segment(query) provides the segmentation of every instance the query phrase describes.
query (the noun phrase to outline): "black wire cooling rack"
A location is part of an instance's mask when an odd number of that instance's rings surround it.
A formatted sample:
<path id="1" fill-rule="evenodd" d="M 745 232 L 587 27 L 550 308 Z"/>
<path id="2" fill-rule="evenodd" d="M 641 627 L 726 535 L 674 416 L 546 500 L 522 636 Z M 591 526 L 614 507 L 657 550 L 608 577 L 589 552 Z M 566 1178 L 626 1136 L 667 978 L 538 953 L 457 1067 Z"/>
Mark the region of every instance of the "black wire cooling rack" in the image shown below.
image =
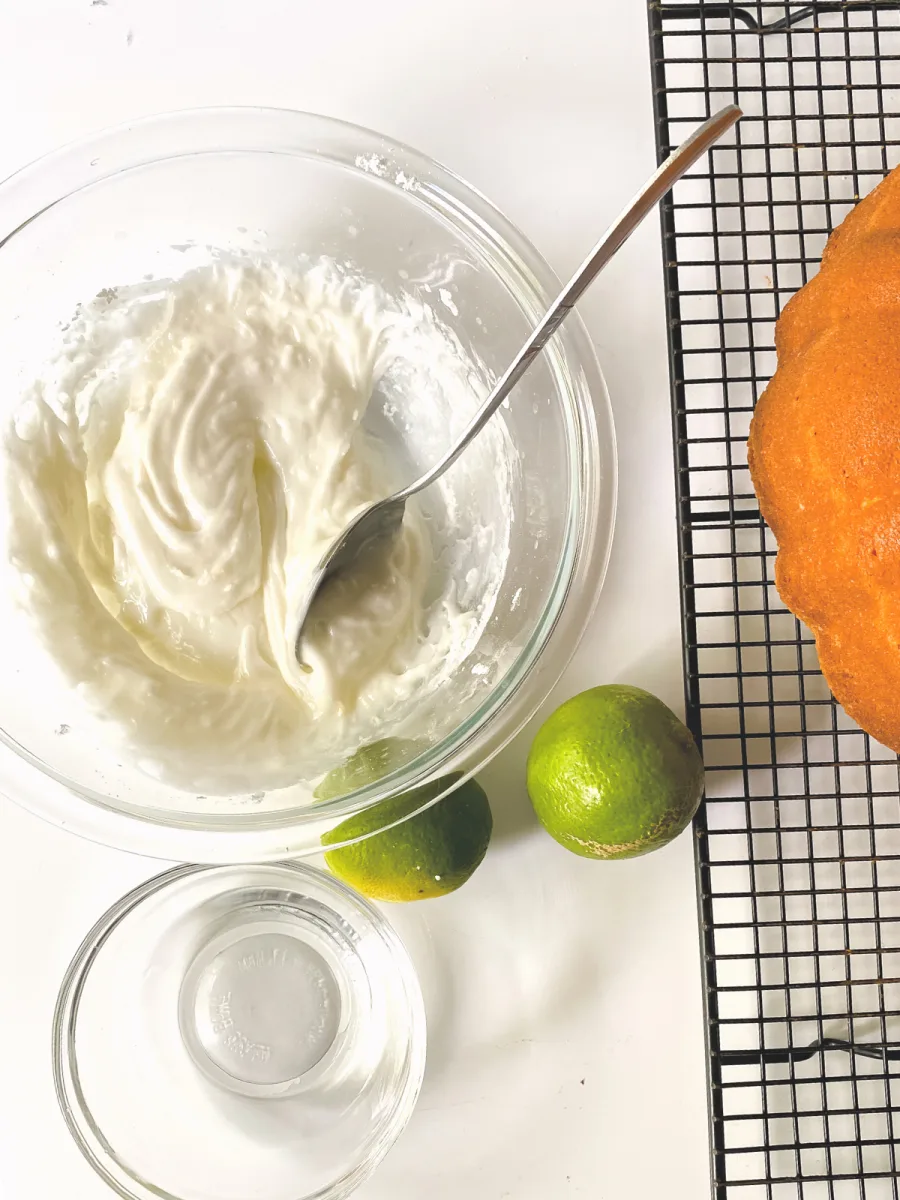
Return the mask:
<path id="1" fill-rule="evenodd" d="M 746 440 L 754 403 L 775 368 L 773 324 L 786 300 L 816 271 L 828 232 L 900 159 L 900 3 L 695 3 L 653 2 L 648 5 L 658 151 L 663 157 L 712 111 L 736 101 L 746 112 L 732 139 L 678 185 L 662 213 L 676 463 L 688 713 L 708 768 L 708 800 L 695 825 L 707 1025 L 714 1200 L 898 1200 L 900 1113 L 900 783 L 897 757 L 863 734 L 834 701 L 818 669 L 813 638 L 781 604 L 773 586 L 774 541 L 761 519 L 747 471 Z"/>

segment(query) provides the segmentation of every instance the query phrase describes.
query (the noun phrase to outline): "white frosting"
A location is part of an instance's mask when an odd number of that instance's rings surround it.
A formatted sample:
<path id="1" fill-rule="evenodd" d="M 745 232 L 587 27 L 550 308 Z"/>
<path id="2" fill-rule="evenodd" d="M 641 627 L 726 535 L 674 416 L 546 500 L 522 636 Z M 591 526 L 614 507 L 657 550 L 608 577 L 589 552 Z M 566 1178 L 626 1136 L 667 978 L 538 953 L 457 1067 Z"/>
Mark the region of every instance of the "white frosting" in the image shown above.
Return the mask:
<path id="1" fill-rule="evenodd" d="M 125 727 L 152 770 L 204 789 L 279 786 L 313 774 L 361 742 L 409 725 L 409 715 L 465 658 L 490 612 L 506 559 L 504 530 L 490 536 L 487 556 L 459 591 L 413 502 L 393 550 L 366 578 L 332 589 L 314 612 L 305 656 L 312 670 L 299 669 L 293 648 L 297 602 L 323 550 L 357 510 L 396 486 L 383 447 L 360 426 L 378 380 L 421 379 L 442 363 L 445 390 L 466 391 L 471 411 L 473 369 L 422 306 L 394 301 L 325 262 L 303 269 L 268 261 L 219 259 L 170 281 L 108 291 L 77 315 L 58 357 L 22 402 L 7 444 L 13 559 L 26 586 L 24 599 L 51 653 L 93 706 Z M 446 493 L 444 542 L 459 538 L 457 498 Z"/>

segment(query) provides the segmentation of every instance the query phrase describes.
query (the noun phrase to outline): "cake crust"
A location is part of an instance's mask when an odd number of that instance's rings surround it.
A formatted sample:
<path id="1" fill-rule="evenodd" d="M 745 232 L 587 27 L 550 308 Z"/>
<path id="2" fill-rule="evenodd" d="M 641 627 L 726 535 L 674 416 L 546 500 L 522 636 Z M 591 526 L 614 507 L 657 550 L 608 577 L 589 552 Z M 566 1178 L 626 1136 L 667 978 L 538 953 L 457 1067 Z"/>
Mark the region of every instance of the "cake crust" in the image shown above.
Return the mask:
<path id="1" fill-rule="evenodd" d="M 891 749 L 900 752 L 900 169 L 894 171 L 850 213 L 828 242 L 819 272 L 786 306 L 776 325 L 777 371 L 758 402 L 749 435 L 749 465 L 760 508 L 778 543 L 774 582 L 783 601 L 815 634 L 821 668 L 837 700 L 862 728 Z"/>

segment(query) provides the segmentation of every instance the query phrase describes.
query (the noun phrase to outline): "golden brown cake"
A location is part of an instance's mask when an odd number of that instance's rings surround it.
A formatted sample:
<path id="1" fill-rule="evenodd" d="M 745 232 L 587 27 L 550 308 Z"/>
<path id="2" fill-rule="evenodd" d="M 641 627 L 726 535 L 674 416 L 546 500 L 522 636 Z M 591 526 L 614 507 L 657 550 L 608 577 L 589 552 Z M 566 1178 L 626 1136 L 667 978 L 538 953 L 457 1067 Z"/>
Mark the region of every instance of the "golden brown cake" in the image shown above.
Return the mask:
<path id="1" fill-rule="evenodd" d="M 759 401 L 749 435 L 749 464 L 760 507 L 779 544 L 774 576 L 782 601 L 815 632 L 821 667 L 837 699 L 862 728 L 894 750 L 900 750 L 900 172 L 898 168 L 855 208 L 828 241 L 820 272 L 787 305 L 776 326 L 777 371 Z"/>

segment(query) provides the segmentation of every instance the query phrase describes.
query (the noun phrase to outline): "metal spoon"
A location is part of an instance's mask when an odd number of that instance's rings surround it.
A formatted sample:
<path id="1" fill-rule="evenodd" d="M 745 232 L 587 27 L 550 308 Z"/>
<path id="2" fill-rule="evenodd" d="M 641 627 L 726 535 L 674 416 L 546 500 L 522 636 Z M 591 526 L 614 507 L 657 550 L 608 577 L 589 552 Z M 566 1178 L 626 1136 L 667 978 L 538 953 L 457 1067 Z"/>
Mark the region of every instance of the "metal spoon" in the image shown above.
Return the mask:
<path id="1" fill-rule="evenodd" d="M 308 589 L 298 609 L 296 655 L 302 664 L 301 645 L 309 610 L 324 586 L 375 554 L 385 552 L 401 528 L 407 499 L 430 485 L 452 465 L 491 418 L 593 280 L 653 208 L 691 166 L 743 115 L 737 106 L 727 106 L 706 121 L 664 161 L 637 196 L 601 238 L 531 334 L 460 437 L 443 458 L 416 481 L 389 497 L 371 504 L 358 513 L 324 553 L 309 582 Z"/>

